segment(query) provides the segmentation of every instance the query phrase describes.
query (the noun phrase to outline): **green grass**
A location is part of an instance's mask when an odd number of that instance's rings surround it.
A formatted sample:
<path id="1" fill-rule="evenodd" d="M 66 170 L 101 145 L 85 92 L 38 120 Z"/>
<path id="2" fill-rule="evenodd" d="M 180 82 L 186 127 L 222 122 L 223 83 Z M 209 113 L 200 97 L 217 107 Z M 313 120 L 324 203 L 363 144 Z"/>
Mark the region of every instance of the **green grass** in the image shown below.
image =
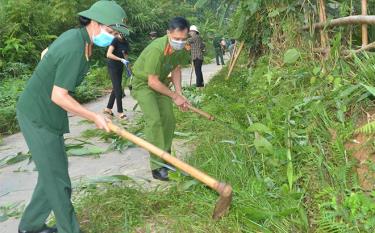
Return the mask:
<path id="1" fill-rule="evenodd" d="M 353 132 L 356 128 L 355 121 L 361 114 L 361 110 L 373 107 L 368 91 L 357 83 L 370 83 L 374 81 L 374 75 L 367 70 L 375 64 L 375 59 L 365 57 L 350 63 L 339 60 L 337 67 L 328 74 L 312 68 L 320 66 L 307 57 L 295 64 L 276 67 L 269 66 L 269 57 L 263 57 L 250 69 L 236 69 L 228 82 L 224 80 L 226 69 L 217 75 L 202 93 L 191 90 L 185 90 L 192 102 L 218 118 L 213 123 L 191 113 L 183 113 L 176 111 L 179 132 L 192 133 L 195 137 L 193 143 L 198 147 L 188 162 L 218 179 L 230 183 L 234 190 L 234 198 L 229 215 L 217 222 L 212 221 L 210 217 L 217 197 L 216 193 L 200 184 L 191 186 L 185 189 L 180 188 L 192 181 L 179 177 L 169 190 L 146 192 L 127 187 L 111 187 L 87 192 L 87 196 L 79 202 L 79 215 L 85 229 L 89 232 L 133 232 L 137 229 L 144 229 L 143 233 L 155 226 L 157 232 L 370 232 L 375 231 L 374 205 L 375 193 L 365 193 L 360 189 L 357 176 L 353 170 L 357 163 L 345 149 L 345 143 L 350 140 Z M 97 205 L 101 205 L 100 212 L 93 210 Z"/>

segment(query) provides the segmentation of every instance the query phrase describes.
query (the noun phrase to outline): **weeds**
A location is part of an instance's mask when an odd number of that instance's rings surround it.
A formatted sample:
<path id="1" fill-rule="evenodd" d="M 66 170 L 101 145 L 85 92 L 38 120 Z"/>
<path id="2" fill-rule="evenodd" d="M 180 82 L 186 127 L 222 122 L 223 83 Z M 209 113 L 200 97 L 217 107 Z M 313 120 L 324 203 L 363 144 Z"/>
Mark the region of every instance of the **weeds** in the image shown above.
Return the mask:
<path id="1" fill-rule="evenodd" d="M 112 216 L 123 220 L 107 227 L 99 226 L 91 220 L 84 228 L 94 232 L 109 232 L 114 229 L 124 233 L 131 228 L 134 233 L 138 229 L 153 229 L 162 224 L 166 228 L 155 232 L 304 232 L 312 231 L 323 232 L 374 232 L 372 206 L 375 196 L 362 193 L 358 185 L 357 176 L 352 172 L 357 163 L 344 148 L 356 128 L 355 123 L 360 114 L 360 109 L 372 106 L 367 89 L 359 84 L 364 83 L 369 86 L 374 79 L 370 72 L 360 71 L 356 79 L 346 79 L 346 75 L 353 70 L 366 69 L 366 65 L 358 64 L 373 64 L 373 59 L 364 57 L 350 64 L 340 60 L 335 61 L 337 67 L 325 75 L 317 65 L 295 60 L 298 64 L 287 64 L 281 69 L 269 67 L 268 56 L 259 59 L 255 66 L 249 70 L 236 70 L 228 83 L 224 81 L 225 69 L 207 86 L 203 94 L 197 93 L 190 89 L 185 91 L 191 101 L 220 120 L 211 122 L 191 113 L 176 112 L 178 123 L 178 132 L 195 132 L 191 141 L 197 145 L 196 153 L 188 158 L 188 162 L 211 175 L 232 185 L 234 190 L 234 199 L 229 215 L 219 222 L 213 223 L 209 218 L 217 194 L 202 185 L 194 185 L 183 190 L 177 188 L 182 180 L 178 180 L 168 191 L 142 192 L 127 188 L 109 188 L 104 191 L 88 193 L 88 202 L 84 202 L 82 211 L 88 210 L 102 199 L 108 199 L 104 214 L 94 213 L 89 217 Z M 134 202 L 124 204 L 121 210 L 112 210 L 112 201 L 117 203 L 118 195 L 131 195 Z M 140 196 L 146 203 L 137 202 Z M 135 218 L 130 222 L 125 218 Z M 311 81 L 312 76 L 319 80 Z M 104 220 L 94 219 L 99 222 Z M 135 204 L 137 210 L 133 210 Z"/>

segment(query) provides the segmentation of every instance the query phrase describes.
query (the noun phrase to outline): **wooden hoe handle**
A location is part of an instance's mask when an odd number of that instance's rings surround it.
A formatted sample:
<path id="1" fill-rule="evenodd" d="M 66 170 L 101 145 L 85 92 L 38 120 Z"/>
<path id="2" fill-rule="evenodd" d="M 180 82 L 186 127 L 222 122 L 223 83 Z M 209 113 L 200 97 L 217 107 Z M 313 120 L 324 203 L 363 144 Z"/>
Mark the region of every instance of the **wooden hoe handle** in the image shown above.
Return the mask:
<path id="1" fill-rule="evenodd" d="M 173 156 L 150 143 L 111 123 L 108 123 L 108 126 L 111 131 L 124 138 L 143 148 L 152 153 L 179 169 L 195 178 L 221 194 L 224 190 L 223 184 L 208 175 L 197 169 L 185 163 Z"/>
<path id="2" fill-rule="evenodd" d="M 190 105 L 189 106 L 188 108 L 192 111 L 198 114 L 203 116 L 209 120 L 212 120 L 210 121 L 214 120 L 214 116 L 213 116 L 208 113 L 201 110 Z"/>

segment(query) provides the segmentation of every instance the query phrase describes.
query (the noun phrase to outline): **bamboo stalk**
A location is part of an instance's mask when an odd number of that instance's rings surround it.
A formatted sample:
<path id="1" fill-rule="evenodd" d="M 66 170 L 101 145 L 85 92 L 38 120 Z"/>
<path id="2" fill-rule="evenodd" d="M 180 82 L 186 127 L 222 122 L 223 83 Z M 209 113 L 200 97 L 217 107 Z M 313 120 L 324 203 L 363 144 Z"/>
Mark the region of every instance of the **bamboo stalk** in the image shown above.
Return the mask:
<path id="1" fill-rule="evenodd" d="M 319 2 L 319 15 L 320 23 L 324 23 L 325 24 L 327 20 L 326 17 L 325 8 L 325 4 L 324 0 L 318 0 Z M 321 29 L 320 32 L 321 43 L 321 47 L 323 47 L 323 48 L 327 47 L 328 37 L 327 32 Z"/>
<path id="2" fill-rule="evenodd" d="M 346 58 L 350 57 L 352 53 L 357 53 L 365 51 L 372 49 L 375 49 L 375 42 L 372 42 L 365 46 L 355 50 L 350 49 L 342 50 L 341 54 L 346 56 L 344 57 Z M 314 47 L 313 52 L 322 53 L 328 53 L 330 52 L 330 48 L 315 48 Z"/>
<path id="3" fill-rule="evenodd" d="M 372 49 L 375 49 L 375 42 L 371 42 L 373 43 L 367 44 L 367 45 L 360 48 L 361 49 L 353 50 L 343 50 L 342 52 L 345 56 L 346 54 L 345 58 L 351 57 L 352 53 L 357 53 Z"/>
<path id="4" fill-rule="evenodd" d="M 225 79 L 226 80 L 228 80 L 232 72 L 235 65 L 242 50 L 244 46 L 244 41 L 242 41 L 239 48 L 237 53 L 235 57 L 234 58 L 233 63 L 232 63 L 227 76 Z"/>
<path id="5" fill-rule="evenodd" d="M 233 62 L 234 55 L 236 54 L 237 50 L 237 44 L 238 44 L 236 40 L 235 42 L 232 54 L 231 54 L 229 67 L 231 67 L 231 66 Z"/>
<path id="6" fill-rule="evenodd" d="M 369 15 L 365 16 L 359 15 L 355 15 L 353 16 L 349 16 L 335 19 L 328 21 L 324 23 L 316 23 L 311 26 L 307 25 L 303 27 L 302 26 L 302 30 L 307 30 L 311 27 L 314 29 L 318 29 L 326 27 L 332 27 L 345 25 L 360 24 L 369 24 L 374 25 L 375 23 L 375 15 Z"/>
<path id="7" fill-rule="evenodd" d="M 367 24 L 362 24 L 362 47 L 365 47 L 368 43 L 368 28 Z M 362 0 L 362 15 L 365 16 L 367 15 L 367 0 Z"/>

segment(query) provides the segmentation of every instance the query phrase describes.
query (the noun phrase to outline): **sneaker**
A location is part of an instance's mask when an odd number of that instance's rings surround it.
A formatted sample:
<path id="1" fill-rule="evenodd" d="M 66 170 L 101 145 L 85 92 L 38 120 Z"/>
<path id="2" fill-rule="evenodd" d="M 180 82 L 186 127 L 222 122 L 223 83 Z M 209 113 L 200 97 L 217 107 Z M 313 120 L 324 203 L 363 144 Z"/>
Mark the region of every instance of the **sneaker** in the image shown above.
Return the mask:
<path id="1" fill-rule="evenodd" d="M 152 175 L 154 179 L 157 179 L 163 181 L 169 181 L 168 173 L 168 169 L 164 167 L 163 167 L 156 169 L 152 170 Z"/>

